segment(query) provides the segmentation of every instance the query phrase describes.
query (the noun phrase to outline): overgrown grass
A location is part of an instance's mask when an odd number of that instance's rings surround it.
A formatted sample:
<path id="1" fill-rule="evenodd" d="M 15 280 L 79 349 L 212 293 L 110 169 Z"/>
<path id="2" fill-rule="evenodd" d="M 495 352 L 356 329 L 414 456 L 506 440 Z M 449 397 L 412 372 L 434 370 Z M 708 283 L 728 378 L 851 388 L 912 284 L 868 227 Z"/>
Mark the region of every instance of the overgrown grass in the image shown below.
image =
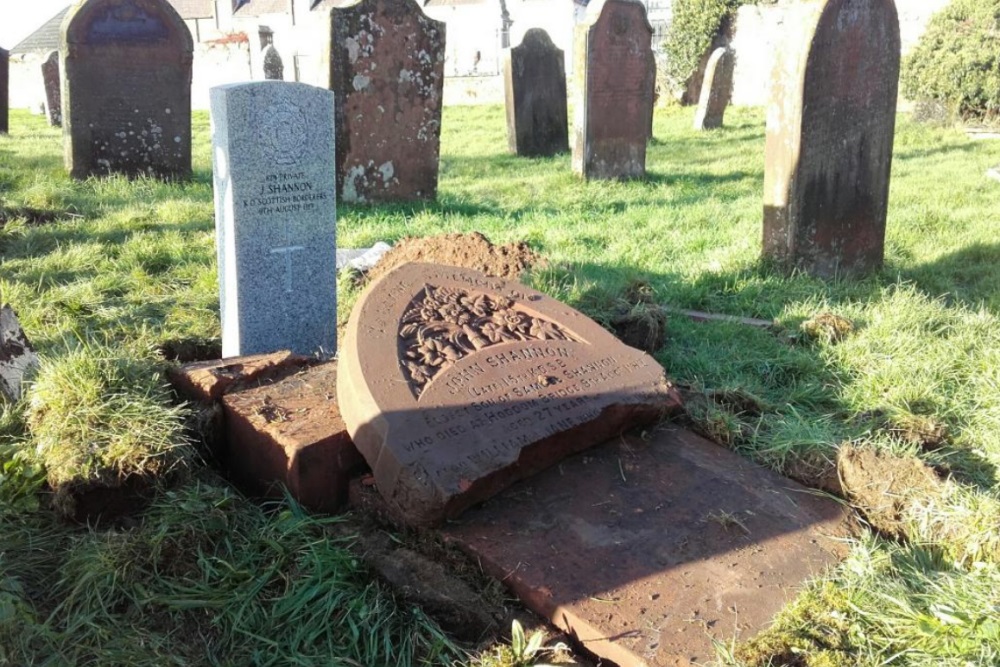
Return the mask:
<path id="1" fill-rule="evenodd" d="M 753 665 L 996 664 L 1000 643 L 989 619 L 999 617 L 1000 439 L 1000 188 L 982 174 L 1000 161 L 1000 143 L 968 141 L 960 131 L 919 127 L 901 117 L 896 138 L 885 270 L 864 280 L 821 282 L 802 275 L 784 276 L 759 262 L 764 130 L 760 110 L 731 109 L 720 132 L 694 133 L 687 110 L 658 111 L 646 181 L 582 184 L 569 170 L 569 156 L 528 160 L 506 155 L 502 109 L 484 107 L 446 109 L 439 201 L 418 206 L 340 207 L 338 242 L 346 248 L 446 232 L 481 231 L 495 242 L 526 240 L 550 262 L 529 277 L 533 285 L 606 323 L 640 282 L 655 304 L 777 320 L 776 333 L 724 322 L 701 324 L 671 316 L 667 343 L 655 356 L 691 395 L 691 425 L 749 457 L 803 479 L 828 471 L 843 444 L 920 459 L 943 475 L 937 492 L 904 502 L 905 544 L 869 537 L 858 541 L 849 560 L 807 591 L 766 637 L 736 652 L 732 659 Z M 196 115 L 195 179 L 186 185 L 114 178 L 73 183 L 61 171 L 59 135 L 34 117 L 14 112 L 11 138 L 0 137 L 0 205 L 15 216 L 0 229 L 0 298 L 13 304 L 46 363 L 30 395 L 37 411 L 60 415 L 48 436 L 24 415 L 27 405 L 5 406 L 0 414 L 3 513 L 0 528 L 0 650 L 26 664 L 294 663 L 296 656 L 336 656 L 344 665 L 446 663 L 456 656 L 429 622 L 372 584 L 321 520 L 303 518 L 294 508 L 263 513 L 220 485 L 189 478 L 161 494 L 134 529 L 99 532 L 64 527 L 35 505 L 43 465 L 72 477 L 92 469 L 111 473 L 182 442 L 176 437 L 142 438 L 147 450 L 127 444 L 110 457 L 112 443 L 129 443 L 123 421 L 106 418 L 133 409 L 141 423 L 175 423 L 153 378 L 161 361 L 148 353 L 166 341 L 219 337 L 207 117 Z M 804 336 L 800 323 L 827 311 L 851 321 L 854 330 L 842 339 Z M 340 318 L 346 319 L 357 292 L 343 281 Z M 38 457 L 57 439 L 65 458 Z M 90 422 L 75 405 L 88 406 L 106 417 Z M 144 381 L 133 383 L 126 369 L 138 369 Z"/>

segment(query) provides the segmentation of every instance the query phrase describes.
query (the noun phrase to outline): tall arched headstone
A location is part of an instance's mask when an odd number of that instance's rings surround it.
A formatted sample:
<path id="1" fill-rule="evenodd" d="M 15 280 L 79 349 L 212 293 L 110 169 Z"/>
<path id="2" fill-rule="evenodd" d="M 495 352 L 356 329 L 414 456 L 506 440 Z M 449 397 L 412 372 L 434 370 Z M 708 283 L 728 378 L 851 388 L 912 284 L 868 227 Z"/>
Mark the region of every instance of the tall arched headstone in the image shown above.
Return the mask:
<path id="1" fill-rule="evenodd" d="M 326 83 L 335 94 L 336 118 L 337 182 L 339 196 L 347 202 L 372 202 L 433 200 L 437 191 L 445 49 L 445 24 L 428 18 L 414 0 L 359 0 L 355 3 L 331 9 L 327 46 L 324 50 Z"/>
<path id="2" fill-rule="evenodd" d="M 882 266 L 900 61 L 900 39 L 897 13 L 893 0 L 827 0 L 810 19 L 812 23 L 799 52 L 777 60 L 767 118 L 763 251 L 765 257 L 820 277 L 865 273 Z"/>
<path id="3" fill-rule="evenodd" d="M 544 29 L 534 28 L 527 31 L 520 45 L 506 50 L 504 57 L 505 98 L 509 149 L 513 153 L 524 156 L 549 156 L 568 150 L 567 95 L 564 54 L 552 41 Z"/>
<path id="4" fill-rule="evenodd" d="M 652 29 L 641 0 L 598 0 L 590 4 L 585 22 L 577 26 L 575 40 L 575 72 L 577 78 L 574 129 L 573 170 L 587 179 L 613 179 L 642 177 L 645 173 L 646 144 L 651 134 L 656 72 L 655 59 L 651 47 Z"/>
<path id="5" fill-rule="evenodd" d="M 284 68 L 282 58 L 272 43 L 263 48 L 262 57 L 262 67 L 265 80 L 284 80 Z"/>
<path id="6" fill-rule="evenodd" d="M 707 63 L 694 122 L 694 129 L 699 130 L 716 129 L 722 127 L 724 114 L 730 100 L 732 90 L 734 63 L 732 51 L 724 46 L 714 50 Z"/>
<path id="7" fill-rule="evenodd" d="M 45 105 L 47 118 L 51 126 L 59 127 L 62 123 L 61 92 L 61 85 L 59 69 L 59 56 L 58 51 L 51 51 L 46 59 L 42 62 L 41 67 L 45 96 Z"/>
<path id="8" fill-rule="evenodd" d="M 62 61 L 62 108 L 66 167 L 76 179 L 95 174 L 121 173 L 129 175 L 147 174 L 167 178 L 188 178 L 191 172 L 191 89 L 193 42 L 187 26 L 166 0 L 84 0 L 72 6 L 63 22 L 60 54 Z"/>
<path id="9" fill-rule="evenodd" d="M 5 134 L 9 132 L 9 52 L 0 47 L 0 134 Z"/>

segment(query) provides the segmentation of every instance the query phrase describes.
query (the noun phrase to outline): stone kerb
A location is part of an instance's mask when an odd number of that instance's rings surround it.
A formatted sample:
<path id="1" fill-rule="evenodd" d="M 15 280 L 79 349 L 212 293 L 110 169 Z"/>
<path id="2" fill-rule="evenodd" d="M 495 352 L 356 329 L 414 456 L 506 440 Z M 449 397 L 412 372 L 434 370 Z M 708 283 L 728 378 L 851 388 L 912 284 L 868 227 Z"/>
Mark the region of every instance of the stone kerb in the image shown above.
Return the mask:
<path id="1" fill-rule="evenodd" d="M 568 150 L 567 91 L 564 54 L 552 41 L 547 32 L 537 27 L 526 32 L 521 44 L 504 51 L 504 74 L 508 143 L 510 152 L 523 156 L 551 156 Z"/>
<path id="2" fill-rule="evenodd" d="M 338 194 L 344 202 L 383 202 L 433 200 L 437 192 L 445 51 L 445 24 L 426 17 L 415 0 L 359 0 L 330 10 L 327 43 L 323 50 L 323 66 L 325 82 L 335 94 L 337 138 L 337 172 Z"/>
<path id="3" fill-rule="evenodd" d="M 645 5 L 639 0 L 606 0 L 590 3 L 585 21 L 575 28 L 575 54 L 576 100 L 574 115 L 573 170 L 586 179 L 618 179 L 639 178 L 645 175 L 646 146 L 651 134 L 655 87 L 656 67 L 651 45 L 653 31 L 646 14 Z"/>
<path id="4" fill-rule="evenodd" d="M 772 97 L 768 107 L 766 136 L 763 256 L 788 268 L 798 268 L 818 277 L 867 273 L 882 267 L 900 60 L 900 43 L 897 13 L 892 0 L 829 0 L 804 17 L 805 31 L 789 31 L 792 42 L 785 46 L 789 57 L 778 59 L 773 75 Z"/>
<path id="5" fill-rule="evenodd" d="M 658 363 L 648 355 L 624 345 L 596 323 L 566 305 L 515 282 L 489 277 L 471 270 L 431 264 L 412 263 L 401 266 L 369 287 L 357 303 L 348 322 L 339 363 L 338 394 L 342 415 L 355 445 L 371 466 L 379 492 L 394 511 L 411 524 L 430 525 L 452 517 L 503 488 L 568 456 L 677 410 L 681 401 Z"/>
<path id="6" fill-rule="evenodd" d="M 210 90 L 217 243 L 224 357 L 263 353 L 284 349 L 306 355 L 332 356 L 336 350 L 336 271 L 333 94 L 322 88 L 291 82 L 266 81 L 219 86 Z"/>
<path id="7" fill-rule="evenodd" d="M 63 22 L 60 49 L 62 84 L 62 110 L 66 167 L 75 179 L 94 174 L 122 173 L 131 176 L 145 174 L 167 178 L 188 178 L 191 173 L 191 93 L 193 42 L 187 26 L 166 0 L 85 0 L 71 7 Z"/>

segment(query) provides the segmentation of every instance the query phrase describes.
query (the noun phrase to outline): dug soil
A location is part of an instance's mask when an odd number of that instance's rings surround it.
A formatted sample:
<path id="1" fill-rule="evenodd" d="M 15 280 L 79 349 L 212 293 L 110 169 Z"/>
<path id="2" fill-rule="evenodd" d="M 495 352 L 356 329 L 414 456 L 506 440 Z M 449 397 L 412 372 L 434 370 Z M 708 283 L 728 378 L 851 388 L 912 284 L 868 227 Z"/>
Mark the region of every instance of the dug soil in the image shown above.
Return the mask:
<path id="1" fill-rule="evenodd" d="M 527 269 L 539 262 L 539 255 L 523 242 L 515 242 L 503 245 L 494 245 L 480 232 L 465 233 L 458 233 L 422 238 L 411 237 L 403 239 L 384 256 L 369 273 L 369 280 L 374 281 L 390 272 L 399 265 L 410 262 L 426 262 L 473 269 L 488 275 L 517 281 Z"/>

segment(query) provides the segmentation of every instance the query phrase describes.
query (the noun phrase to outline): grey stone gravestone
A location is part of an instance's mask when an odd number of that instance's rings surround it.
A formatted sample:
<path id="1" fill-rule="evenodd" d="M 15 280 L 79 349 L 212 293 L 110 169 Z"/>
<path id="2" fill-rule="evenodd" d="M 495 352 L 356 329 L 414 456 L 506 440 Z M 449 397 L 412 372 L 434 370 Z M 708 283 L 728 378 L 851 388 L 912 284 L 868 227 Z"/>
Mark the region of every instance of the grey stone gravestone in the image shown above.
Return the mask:
<path id="1" fill-rule="evenodd" d="M 445 24 L 426 17 L 415 0 L 359 0 L 331 10 L 327 45 L 323 53 L 326 84 L 335 92 L 337 139 L 337 174 L 338 192 L 344 201 L 361 202 L 428 200 L 436 198 L 438 176 L 445 51 Z"/>
<path id="2" fill-rule="evenodd" d="M 723 125 L 724 114 L 731 97 L 733 81 L 734 59 L 731 49 L 723 47 L 714 50 L 707 63 L 694 123 L 694 129 L 699 130 L 717 129 Z"/>
<path id="3" fill-rule="evenodd" d="M 269 81 L 223 85 L 210 90 L 217 243 L 224 358 L 286 349 L 302 354 L 334 355 L 336 348 L 336 280 L 334 136 L 333 94 L 328 90 L 300 83 Z"/>
<path id="4" fill-rule="evenodd" d="M 543 29 L 533 28 L 526 33 L 520 45 L 504 51 L 505 96 L 509 150 L 513 153 L 524 156 L 550 156 L 568 150 L 567 99 L 564 52 L 553 44 L 548 34 Z"/>
<path id="5" fill-rule="evenodd" d="M 652 28 L 647 18 L 645 7 L 640 0 L 599 0 L 589 5 L 586 20 L 575 28 L 575 75 L 577 79 L 574 127 L 573 170 L 587 179 L 621 179 L 642 177 L 645 173 L 646 144 L 651 135 L 656 70 L 654 55 L 651 48 Z"/>
<path id="6" fill-rule="evenodd" d="M 0 394 L 11 401 L 19 401 L 22 395 L 22 384 L 25 377 L 38 366 L 38 358 L 23 330 L 14 311 L 6 303 L 0 307 Z"/>
<path id="7" fill-rule="evenodd" d="M 0 134 L 4 134 L 9 133 L 9 53 L 6 49 L 0 48 Z"/>
<path id="8" fill-rule="evenodd" d="M 763 256 L 789 268 L 795 267 L 819 277 L 865 273 L 880 268 L 883 258 L 900 58 L 900 38 L 897 12 L 893 0 L 827 0 L 806 16 L 804 30 L 789 30 L 789 36 L 802 35 L 800 43 L 786 49 L 785 57 L 777 58 L 767 116 L 766 136 Z"/>
<path id="9" fill-rule="evenodd" d="M 84 178 L 92 174 L 121 173 L 131 175 L 147 174 L 167 178 L 188 178 L 191 172 L 191 89 L 193 42 L 187 26 L 167 0 L 84 0 L 72 6 L 63 22 L 61 43 L 62 107 L 66 166 L 74 178 Z"/>
<path id="10" fill-rule="evenodd" d="M 59 51 L 52 51 L 41 65 L 42 74 L 45 96 L 45 108 L 49 124 L 57 127 L 62 125 L 61 88 L 59 69 Z"/>
<path id="11" fill-rule="evenodd" d="M 282 58 L 273 44 L 269 44 L 263 49 L 262 56 L 262 62 L 264 79 L 269 80 L 284 80 L 284 68 Z"/>

